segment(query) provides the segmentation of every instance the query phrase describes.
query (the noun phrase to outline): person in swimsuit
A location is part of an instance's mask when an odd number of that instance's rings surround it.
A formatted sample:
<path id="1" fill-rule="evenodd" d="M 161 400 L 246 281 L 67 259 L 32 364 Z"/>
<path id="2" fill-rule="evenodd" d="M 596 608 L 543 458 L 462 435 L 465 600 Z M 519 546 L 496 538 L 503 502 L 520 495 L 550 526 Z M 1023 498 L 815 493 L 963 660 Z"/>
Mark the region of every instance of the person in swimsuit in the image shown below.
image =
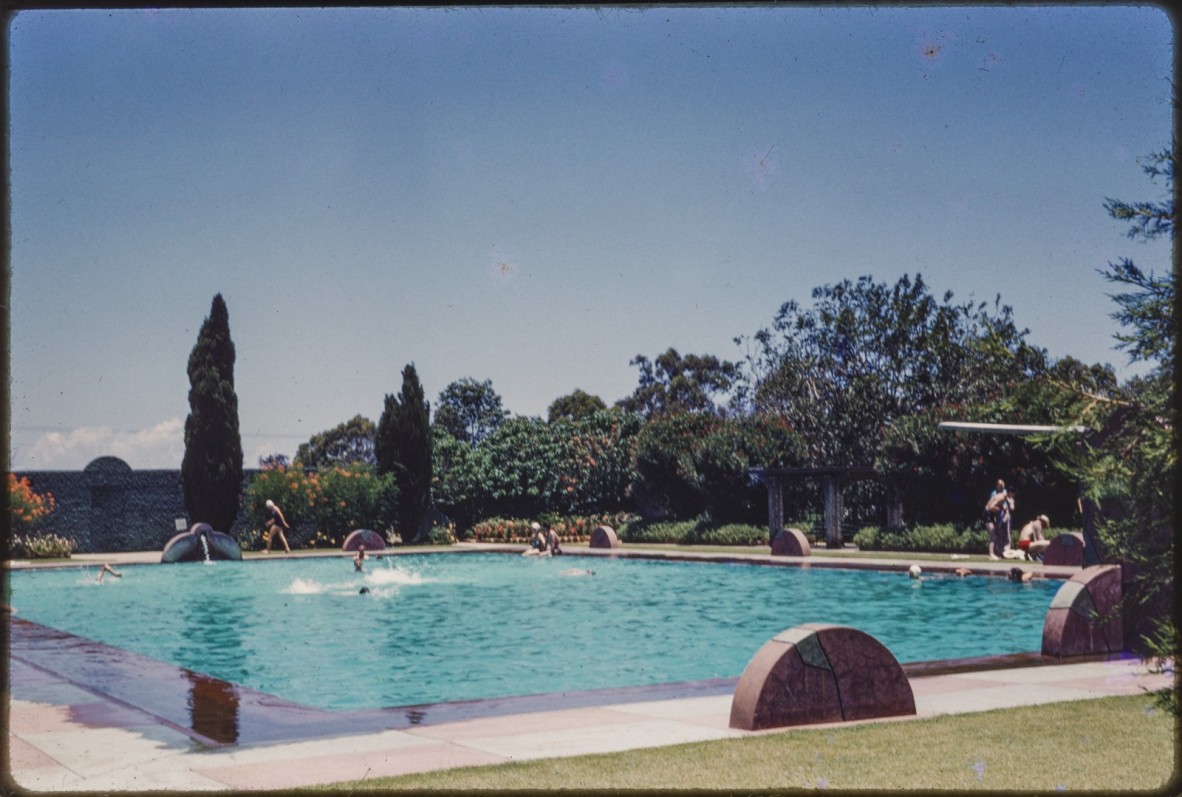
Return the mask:
<path id="1" fill-rule="evenodd" d="M 1010 536 L 1012 528 L 1012 516 L 1015 506 L 1013 490 L 1001 486 L 991 497 L 987 503 L 985 511 L 990 520 L 987 526 L 989 533 L 988 553 L 990 560 L 1000 560 L 1003 556 L 1005 549 L 1010 546 Z"/>
<path id="2" fill-rule="evenodd" d="M 272 500 L 268 499 L 266 503 L 267 517 L 265 524 L 267 531 L 266 553 L 270 553 L 273 540 L 277 533 L 282 542 L 286 553 L 291 553 L 284 531 L 291 529 L 282 512 Z"/>
<path id="3" fill-rule="evenodd" d="M 367 557 L 364 545 L 359 545 L 353 560 L 355 571 L 363 571 L 363 562 Z"/>
<path id="4" fill-rule="evenodd" d="M 1045 515 L 1040 515 L 1024 525 L 1020 532 L 1018 546 L 1025 554 L 1027 559 L 1038 559 L 1050 545 L 1050 541 L 1045 538 L 1044 533 L 1049 527 L 1049 518 Z"/>

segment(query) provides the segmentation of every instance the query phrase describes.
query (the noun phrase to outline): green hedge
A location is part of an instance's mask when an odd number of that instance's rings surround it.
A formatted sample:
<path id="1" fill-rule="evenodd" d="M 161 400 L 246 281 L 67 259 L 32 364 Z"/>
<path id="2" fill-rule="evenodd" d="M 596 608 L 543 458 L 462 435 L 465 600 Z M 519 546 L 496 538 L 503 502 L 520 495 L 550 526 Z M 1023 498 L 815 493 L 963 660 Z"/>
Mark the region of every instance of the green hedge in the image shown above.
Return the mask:
<path id="1" fill-rule="evenodd" d="M 898 529 L 889 529 L 881 527 L 867 527 L 858 531 L 853 538 L 854 545 L 862 551 L 891 551 L 949 553 L 986 553 L 988 549 L 988 532 L 981 528 L 970 528 L 964 529 L 954 525 L 944 524 Z M 1045 534 L 1048 540 L 1053 539 L 1060 534 L 1070 532 L 1079 532 L 1079 529 L 1062 528 L 1058 529 L 1052 528 Z"/>
<path id="2" fill-rule="evenodd" d="M 899 529 L 890 529 L 879 527 L 867 527 L 858 531 L 852 541 L 859 550 L 872 551 L 898 551 L 948 553 L 983 553 L 987 551 L 988 533 L 983 529 L 963 529 L 946 524 Z"/>
<path id="3" fill-rule="evenodd" d="M 728 524 L 717 524 L 701 520 L 673 522 L 636 520 L 616 529 L 618 538 L 625 543 L 649 543 L 698 545 L 767 546 L 769 533 L 767 527 L 736 523 Z"/>

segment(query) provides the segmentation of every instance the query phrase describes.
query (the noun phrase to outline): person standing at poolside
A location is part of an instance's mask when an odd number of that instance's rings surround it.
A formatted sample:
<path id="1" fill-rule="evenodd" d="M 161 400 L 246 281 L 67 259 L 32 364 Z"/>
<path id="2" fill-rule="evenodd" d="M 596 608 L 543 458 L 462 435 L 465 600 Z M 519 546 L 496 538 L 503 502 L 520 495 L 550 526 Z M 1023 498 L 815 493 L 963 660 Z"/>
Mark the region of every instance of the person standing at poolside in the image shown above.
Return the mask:
<path id="1" fill-rule="evenodd" d="M 271 499 L 266 499 L 266 505 L 268 515 L 265 525 L 267 532 L 266 553 L 270 553 L 273 540 L 277 533 L 282 542 L 286 553 L 291 553 L 284 531 L 291 529 L 280 509 Z"/>
<path id="2" fill-rule="evenodd" d="M 1010 546 L 1010 538 L 1012 527 L 1012 514 L 1015 507 L 1015 503 L 1013 491 L 1005 487 L 999 479 L 999 489 L 994 491 L 986 505 L 985 512 L 989 520 L 986 527 L 989 531 L 988 553 L 990 560 L 1000 560 L 1005 549 Z"/>
<path id="3" fill-rule="evenodd" d="M 991 492 L 986 504 L 984 512 L 985 518 L 985 526 L 988 534 L 989 546 L 989 551 L 992 555 L 992 542 L 995 529 L 995 521 L 994 514 L 989 510 L 990 505 L 999 494 L 1005 490 L 1005 485 L 1004 480 L 998 479 L 995 487 Z"/>

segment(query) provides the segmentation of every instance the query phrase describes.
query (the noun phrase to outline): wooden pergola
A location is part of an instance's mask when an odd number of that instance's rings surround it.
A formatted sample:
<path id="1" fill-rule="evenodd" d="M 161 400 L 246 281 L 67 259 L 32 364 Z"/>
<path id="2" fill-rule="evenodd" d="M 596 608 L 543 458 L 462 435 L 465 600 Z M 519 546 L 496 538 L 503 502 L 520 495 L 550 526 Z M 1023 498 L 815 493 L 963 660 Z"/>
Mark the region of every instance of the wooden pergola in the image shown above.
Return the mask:
<path id="1" fill-rule="evenodd" d="M 824 520 L 826 548 L 839 549 L 843 544 L 841 525 L 843 510 L 842 490 L 846 482 L 873 477 L 877 474 L 872 466 L 822 466 L 817 467 L 763 468 L 750 469 L 749 473 L 767 486 L 769 515 L 769 545 L 783 530 L 784 518 L 782 488 L 787 481 L 805 478 L 820 478 L 824 497 Z"/>

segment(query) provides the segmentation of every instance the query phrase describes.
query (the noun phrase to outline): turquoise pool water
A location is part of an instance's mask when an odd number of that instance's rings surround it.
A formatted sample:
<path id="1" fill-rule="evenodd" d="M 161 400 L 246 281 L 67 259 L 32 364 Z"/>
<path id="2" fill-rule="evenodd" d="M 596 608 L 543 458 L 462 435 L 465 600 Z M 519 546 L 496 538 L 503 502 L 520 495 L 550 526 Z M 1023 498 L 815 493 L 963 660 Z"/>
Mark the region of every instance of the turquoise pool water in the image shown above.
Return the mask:
<path id="1" fill-rule="evenodd" d="M 347 557 L 126 567 L 123 578 L 96 583 L 97 567 L 10 572 L 11 601 L 17 616 L 311 706 L 341 710 L 675 682 L 738 676 L 756 650 L 776 633 L 804 622 L 848 624 L 876 637 L 902 662 L 1038 651 L 1044 616 L 1060 582 L 1047 579 L 1016 585 L 1001 578 L 934 576 L 916 582 L 903 573 L 563 556 L 554 559 L 473 553 L 399 556 L 369 561 L 365 573 L 356 573 Z M 571 569 L 593 569 L 594 575 L 568 575 Z"/>

